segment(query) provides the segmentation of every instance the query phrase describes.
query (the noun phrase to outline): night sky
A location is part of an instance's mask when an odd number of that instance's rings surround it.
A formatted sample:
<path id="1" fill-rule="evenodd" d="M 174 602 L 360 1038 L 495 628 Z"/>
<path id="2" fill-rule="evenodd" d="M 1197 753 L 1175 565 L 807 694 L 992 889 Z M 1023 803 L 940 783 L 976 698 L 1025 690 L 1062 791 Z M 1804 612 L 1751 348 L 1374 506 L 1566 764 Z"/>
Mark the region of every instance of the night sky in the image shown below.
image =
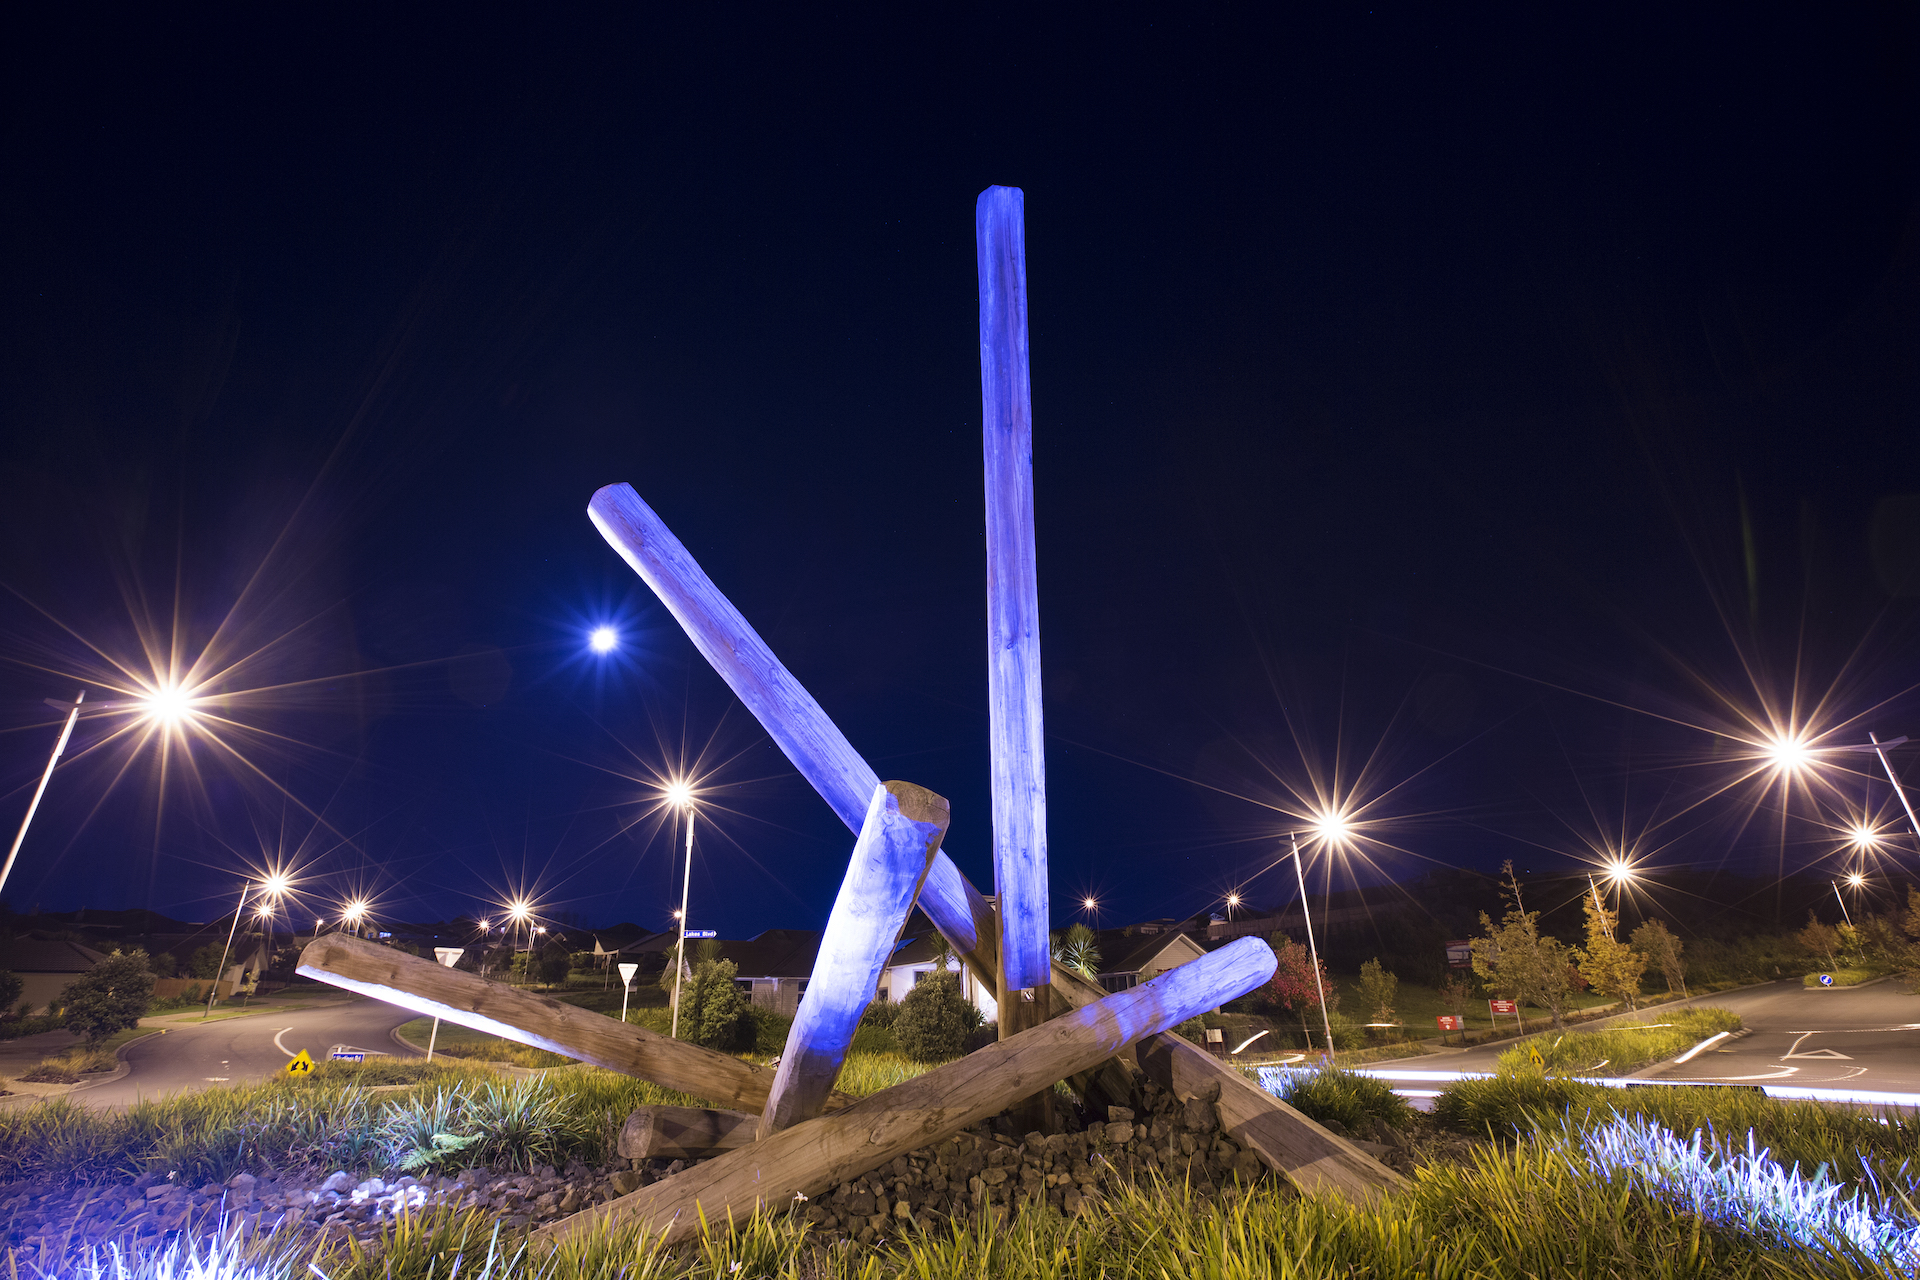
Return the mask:
<path id="1" fill-rule="evenodd" d="M 730 936 L 823 923 L 851 841 L 585 518 L 596 487 L 631 481 L 878 769 L 951 798 L 950 853 L 989 888 L 982 505 L 973 200 L 990 183 L 1025 189 L 1055 923 L 1092 891 L 1102 925 L 1204 910 L 1237 888 L 1264 907 L 1291 891 L 1277 841 L 1323 786 L 1368 806 L 1362 851 L 1314 872 L 1405 881 L 1432 865 L 1562 870 L 1625 842 L 1646 865 L 1765 875 L 1835 857 L 1848 804 L 1892 818 L 1886 780 L 1783 794 L 1750 769 L 1757 724 L 1793 703 L 1831 743 L 1920 733 L 1920 410 L 1914 10 L 1512 10 L 1499 20 L 1387 7 L 1145 20 L 1092 11 L 1043 26 L 1029 7 L 840 17 L 744 6 L 724 16 L 292 9 L 57 18 L 8 42 L 0 659 L 0 830 L 12 834 L 59 728 L 43 698 L 111 698 L 177 650 L 215 675 L 200 730 L 163 752 L 123 716 L 83 720 L 4 893 L 14 910 L 144 906 L 188 920 L 217 915 L 246 867 L 284 858 L 307 876 L 309 917 L 362 890 L 400 919 L 483 913 L 516 890 L 588 922 L 665 923 L 677 879 L 654 780 L 693 767 L 705 786 L 691 921 Z M 589 627 L 621 628 L 616 656 L 587 652 Z"/>

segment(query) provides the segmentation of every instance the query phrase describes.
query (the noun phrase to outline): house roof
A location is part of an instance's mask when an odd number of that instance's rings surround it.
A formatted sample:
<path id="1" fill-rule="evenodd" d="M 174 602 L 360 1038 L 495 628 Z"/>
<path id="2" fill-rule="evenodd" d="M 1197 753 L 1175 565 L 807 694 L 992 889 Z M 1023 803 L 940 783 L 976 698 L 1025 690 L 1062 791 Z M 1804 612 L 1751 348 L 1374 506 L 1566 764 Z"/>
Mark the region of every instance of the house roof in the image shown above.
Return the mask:
<path id="1" fill-rule="evenodd" d="M 103 953 L 81 944 L 64 940 L 18 938 L 0 946 L 0 969 L 18 973 L 83 973 L 107 958 Z"/>
<path id="2" fill-rule="evenodd" d="M 631 943 L 650 937 L 655 932 L 631 922 L 624 922 L 593 931 L 593 938 L 597 948 L 603 952 L 611 952 L 619 950 Z"/>
<path id="3" fill-rule="evenodd" d="M 823 934 L 817 930 L 771 929 L 749 940 L 722 940 L 719 944 L 721 957 L 734 962 L 738 978 L 805 978 L 811 975 Z M 699 954 L 690 950 L 690 958 Z"/>
<path id="4" fill-rule="evenodd" d="M 886 963 L 890 967 L 932 963 L 936 950 L 945 945 L 944 939 L 930 933 L 909 938 L 899 946 Z"/>
<path id="5" fill-rule="evenodd" d="M 1094 934 L 1100 957 L 1098 969 L 1101 973 L 1136 973 L 1146 968 L 1166 950 L 1175 949 L 1185 953 L 1185 958 L 1190 959 L 1205 951 L 1183 932 L 1167 932 L 1152 934 L 1128 933 L 1122 930 L 1102 930 Z"/>

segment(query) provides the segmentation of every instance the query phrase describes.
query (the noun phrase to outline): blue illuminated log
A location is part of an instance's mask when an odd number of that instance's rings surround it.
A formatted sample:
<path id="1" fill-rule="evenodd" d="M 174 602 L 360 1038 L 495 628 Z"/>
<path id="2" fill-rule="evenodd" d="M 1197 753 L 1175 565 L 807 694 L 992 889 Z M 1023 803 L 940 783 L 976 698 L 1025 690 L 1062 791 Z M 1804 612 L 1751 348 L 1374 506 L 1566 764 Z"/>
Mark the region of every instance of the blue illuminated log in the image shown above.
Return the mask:
<path id="1" fill-rule="evenodd" d="M 862 1015 L 868 1006 L 950 820 L 949 805 L 942 797 L 916 785 L 895 781 L 876 787 L 820 944 L 804 998 L 796 1013 L 758 1129 L 761 1138 L 822 1113 Z"/>
<path id="2" fill-rule="evenodd" d="M 590 518 L 610 544 L 655 593 L 700 652 L 800 772 L 852 831 L 859 832 L 879 777 L 654 512 L 627 483 L 615 483 L 596 491 L 588 506 Z M 992 908 L 944 853 L 937 854 L 918 899 L 923 910 L 983 983 L 991 985 L 997 971 L 998 933 Z"/>
<path id="3" fill-rule="evenodd" d="M 1002 933 L 1000 950 L 1006 990 L 1039 987 L 1050 982 L 1045 766 L 1034 520 L 1023 194 L 1017 187 L 989 187 L 976 201 L 976 222 L 986 519 L 989 736 L 995 879 Z M 1010 1011 L 1003 991 L 1003 1031 Z"/>
<path id="4" fill-rule="evenodd" d="M 846 1110 L 814 1119 L 541 1229 L 534 1238 L 543 1243 L 587 1238 L 612 1226 L 642 1226 L 668 1246 L 697 1235 L 707 1223 L 742 1222 L 758 1209 L 782 1210 L 995 1115 L 1010 1103 L 1109 1058 L 1144 1037 L 1167 1031 L 1181 1022 L 1264 985 L 1277 967 L 1271 948 L 1256 938 L 1242 938 L 1125 992 L 1113 994 L 921 1076 L 866 1097 Z"/>

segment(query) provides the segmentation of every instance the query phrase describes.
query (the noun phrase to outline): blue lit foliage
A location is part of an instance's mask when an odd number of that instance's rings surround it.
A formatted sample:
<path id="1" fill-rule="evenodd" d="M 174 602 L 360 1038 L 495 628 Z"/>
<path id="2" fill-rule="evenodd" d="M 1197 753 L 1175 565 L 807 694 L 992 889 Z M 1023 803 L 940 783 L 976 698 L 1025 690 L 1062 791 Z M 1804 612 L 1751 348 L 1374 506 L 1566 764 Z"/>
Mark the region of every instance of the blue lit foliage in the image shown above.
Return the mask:
<path id="1" fill-rule="evenodd" d="M 1749 1133 L 1745 1148 L 1717 1142 L 1709 1131 L 1698 1131 L 1685 1140 L 1659 1125 L 1636 1117 L 1618 1117 L 1581 1132 L 1570 1121 L 1566 1132 L 1551 1139 L 1566 1143 L 1570 1158 L 1603 1176 L 1627 1175 L 1646 1194 L 1673 1203 L 1716 1225 L 1742 1230 L 1764 1238 L 1831 1252 L 1848 1245 L 1906 1271 L 1920 1264 L 1920 1230 L 1904 1191 L 1895 1192 L 1906 1211 L 1898 1211 L 1878 1186 L 1855 1187 L 1831 1180 L 1824 1165 L 1809 1175 L 1774 1161 Z"/>

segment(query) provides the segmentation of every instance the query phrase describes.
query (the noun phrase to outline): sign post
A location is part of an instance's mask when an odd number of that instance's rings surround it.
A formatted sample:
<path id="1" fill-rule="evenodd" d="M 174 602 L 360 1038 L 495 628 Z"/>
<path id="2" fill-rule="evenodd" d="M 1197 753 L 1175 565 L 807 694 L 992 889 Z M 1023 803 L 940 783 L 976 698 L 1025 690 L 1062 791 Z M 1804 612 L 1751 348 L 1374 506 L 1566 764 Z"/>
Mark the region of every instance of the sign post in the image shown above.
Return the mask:
<path id="1" fill-rule="evenodd" d="M 632 980 L 639 967 L 637 963 L 621 963 L 617 966 L 623 977 L 623 989 L 622 1022 L 625 1023 L 627 1019 L 628 999 L 630 994 Z"/>
<path id="2" fill-rule="evenodd" d="M 1518 1004 L 1516 1000 L 1489 999 L 1490 1015 L 1495 1021 L 1497 1028 L 1497 1017 L 1501 1015 L 1514 1015 L 1520 1030 L 1524 1032 L 1524 1025 L 1519 1013 Z"/>
<path id="3" fill-rule="evenodd" d="M 435 954 L 440 964 L 450 969 L 454 967 L 463 954 L 464 949 L 455 947 L 435 947 Z M 433 1023 L 426 1060 L 431 1063 L 437 1039 L 437 1032 L 440 1019 L 436 1017 Z"/>
<path id="4" fill-rule="evenodd" d="M 1436 1020 L 1439 1030 L 1443 1032 L 1456 1031 L 1464 1032 L 1464 1018 L 1457 1015 L 1437 1015 Z"/>

